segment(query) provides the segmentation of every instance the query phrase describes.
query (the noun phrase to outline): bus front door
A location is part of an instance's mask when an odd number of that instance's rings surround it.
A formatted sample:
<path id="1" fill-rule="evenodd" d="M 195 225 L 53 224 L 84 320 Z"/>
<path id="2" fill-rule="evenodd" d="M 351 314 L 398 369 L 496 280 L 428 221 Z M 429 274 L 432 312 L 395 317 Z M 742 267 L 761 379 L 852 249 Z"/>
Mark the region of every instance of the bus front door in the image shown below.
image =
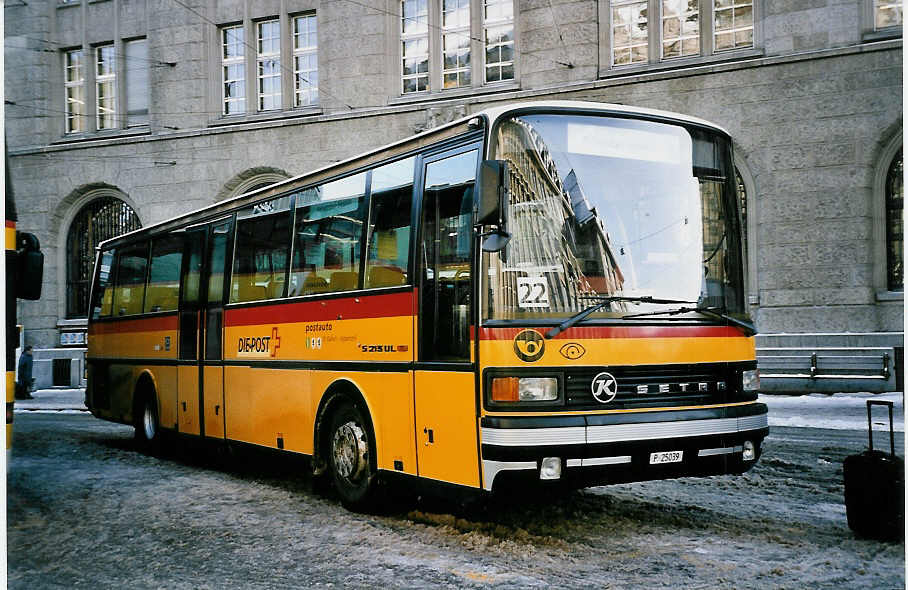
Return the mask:
<path id="1" fill-rule="evenodd" d="M 477 418 L 474 369 L 470 339 L 470 323 L 473 316 L 471 263 L 472 257 L 472 199 L 478 153 L 477 146 L 469 146 L 426 159 L 419 248 L 419 357 L 414 376 L 415 410 L 418 469 L 419 477 L 474 487 L 479 485 Z"/>

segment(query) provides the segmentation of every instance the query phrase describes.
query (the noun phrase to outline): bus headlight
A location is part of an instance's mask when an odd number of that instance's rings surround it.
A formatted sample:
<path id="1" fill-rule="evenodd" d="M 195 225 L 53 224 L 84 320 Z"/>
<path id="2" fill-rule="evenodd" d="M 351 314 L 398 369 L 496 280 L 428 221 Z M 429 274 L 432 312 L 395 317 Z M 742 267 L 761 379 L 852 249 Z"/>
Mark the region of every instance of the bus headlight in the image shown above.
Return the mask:
<path id="1" fill-rule="evenodd" d="M 526 402 L 553 401 L 558 399 L 558 380 L 554 377 L 498 377 L 493 379 L 491 399 L 495 402 Z"/>

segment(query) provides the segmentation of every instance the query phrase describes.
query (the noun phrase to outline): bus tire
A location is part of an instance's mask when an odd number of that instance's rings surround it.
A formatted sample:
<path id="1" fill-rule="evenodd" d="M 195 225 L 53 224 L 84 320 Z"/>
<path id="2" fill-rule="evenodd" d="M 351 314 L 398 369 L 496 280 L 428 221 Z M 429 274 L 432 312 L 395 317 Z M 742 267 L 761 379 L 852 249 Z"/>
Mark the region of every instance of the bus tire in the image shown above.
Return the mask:
<path id="1" fill-rule="evenodd" d="M 372 508 L 376 500 L 377 474 L 374 438 L 370 424 L 359 406 L 344 399 L 332 414 L 327 440 L 327 454 L 328 464 L 334 486 L 344 505 L 351 509 L 360 511 Z"/>
<path id="2" fill-rule="evenodd" d="M 145 452 L 154 453 L 160 450 L 162 435 L 158 414 L 156 397 L 153 391 L 144 391 L 137 402 L 134 417 L 135 439 L 140 449 Z"/>

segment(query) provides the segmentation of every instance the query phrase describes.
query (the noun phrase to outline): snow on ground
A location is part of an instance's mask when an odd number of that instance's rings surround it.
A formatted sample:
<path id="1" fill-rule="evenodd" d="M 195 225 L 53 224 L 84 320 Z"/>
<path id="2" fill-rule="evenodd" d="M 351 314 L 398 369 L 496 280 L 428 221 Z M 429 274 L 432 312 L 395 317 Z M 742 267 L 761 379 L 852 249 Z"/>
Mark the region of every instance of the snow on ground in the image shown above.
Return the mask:
<path id="1" fill-rule="evenodd" d="M 779 426 L 844 430 L 867 430 L 867 415 L 866 404 L 867 400 L 881 400 L 894 402 L 894 429 L 898 432 L 905 432 L 904 402 L 904 394 L 900 392 L 882 394 L 852 393 L 790 395 L 761 395 L 758 399 L 769 407 L 769 426 Z M 873 407 L 873 429 L 888 432 L 889 428 L 887 408 L 883 407 Z"/>

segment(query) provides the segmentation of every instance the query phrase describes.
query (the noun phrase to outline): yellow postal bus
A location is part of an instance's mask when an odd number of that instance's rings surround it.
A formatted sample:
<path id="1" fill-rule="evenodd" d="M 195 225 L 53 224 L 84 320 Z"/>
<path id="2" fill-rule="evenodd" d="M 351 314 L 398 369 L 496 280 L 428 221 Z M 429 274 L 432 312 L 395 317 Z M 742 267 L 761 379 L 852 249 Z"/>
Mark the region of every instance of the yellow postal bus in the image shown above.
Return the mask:
<path id="1" fill-rule="evenodd" d="M 373 499 L 380 483 L 395 478 L 484 491 L 526 480 L 586 485 L 747 471 L 756 461 L 767 430 L 767 410 L 741 383 L 755 369 L 754 332 L 744 308 L 741 232 L 729 134 L 710 123 L 676 114 L 597 103 L 539 102 L 496 107 L 374 151 L 103 243 L 98 252 L 89 324 L 87 404 L 96 417 L 135 425 L 137 438 L 151 445 L 167 433 L 252 444 L 310 456 L 315 474 L 328 473 L 345 504 L 358 508 Z"/>

